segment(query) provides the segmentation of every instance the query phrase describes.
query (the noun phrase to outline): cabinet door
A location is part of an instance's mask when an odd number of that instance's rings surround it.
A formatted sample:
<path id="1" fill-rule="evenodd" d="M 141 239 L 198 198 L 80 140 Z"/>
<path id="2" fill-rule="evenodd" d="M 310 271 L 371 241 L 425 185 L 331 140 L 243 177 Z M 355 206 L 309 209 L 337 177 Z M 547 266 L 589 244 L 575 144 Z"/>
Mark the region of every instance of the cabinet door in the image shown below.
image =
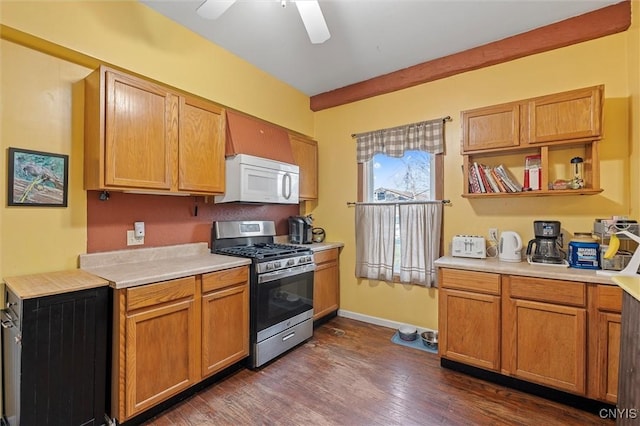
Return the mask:
<path id="1" fill-rule="evenodd" d="M 106 80 L 105 162 L 105 185 L 121 187 L 170 190 L 172 181 L 171 152 L 177 142 L 178 98 L 162 87 L 136 78 L 106 71 Z"/>
<path id="2" fill-rule="evenodd" d="M 193 297 L 185 300 L 172 301 L 156 305 L 127 314 L 126 323 L 126 365 L 125 369 L 126 405 L 126 414 L 128 418 L 152 406 L 189 387 L 200 379 L 198 364 L 200 358 L 199 333 L 199 317 L 196 312 L 196 305 Z"/>
<path id="3" fill-rule="evenodd" d="M 510 306 L 504 322 L 506 335 L 502 338 L 510 343 L 510 362 L 509 372 L 519 378 L 579 394 L 585 394 L 586 356 L 586 309 L 517 299 L 511 299 L 507 302 Z"/>
<path id="4" fill-rule="evenodd" d="M 527 142 L 533 144 L 549 142 L 599 138 L 601 134 L 601 119 L 602 109 L 601 105 L 602 93 L 602 86 L 582 89 L 545 96 L 529 100 L 527 106 L 528 119 L 526 123 L 527 127 Z"/>
<path id="5" fill-rule="evenodd" d="M 463 130 L 463 140 L 462 153 L 474 151 L 503 148 L 517 147 L 520 143 L 520 103 L 509 103 L 500 105 L 482 108 L 462 112 Z"/>
<path id="6" fill-rule="evenodd" d="M 312 200 L 318 198 L 318 157 L 317 142 L 292 135 L 290 135 L 290 142 L 295 162 L 300 168 L 299 198 L 303 200 Z"/>
<path id="7" fill-rule="evenodd" d="M 439 289 L 439 345 L 440 355 L 445 358 L 490 370 L 498 371 L 500 367 L 500 296 L 445 289 Z"/>
<path id="8" fill-rule="evenodd" d="M 178 190 L 183 191 L 206 193 L 223 193 L 225 189 L 225 119 L 224 110 L 210 103 L 195 98 L 180 97 L 178 158 L 179 168 Z"/>
<path id="9" fill-rule="evenodd" d="M 599 339 L 598 348 L 598 365 L 600 369 L 599 382 L 599 397 L 607 401 L 615 404 L 617 401 L 618 377 L 620 350 L 621 318 L 621 314 L 600 312 L 598 320 L 598 335 Z"/>
<path id="10" fill-rule="evenodd" d="M 314 256 L 317 266 L 314 276 L 314 292 L 313 296 L 314 304 L 314 321 L 339 309 L 339 276 L 338 249 L 333 249 L 316 253 Z"/>
<path id="11" fill-rule="evenodd" d="M 249 352 L 249 297 L 248 284 L 246 284 L 211 292 L 203 296 L 202 313 L 202 377 L 208 376 L 248 356 Z"/>

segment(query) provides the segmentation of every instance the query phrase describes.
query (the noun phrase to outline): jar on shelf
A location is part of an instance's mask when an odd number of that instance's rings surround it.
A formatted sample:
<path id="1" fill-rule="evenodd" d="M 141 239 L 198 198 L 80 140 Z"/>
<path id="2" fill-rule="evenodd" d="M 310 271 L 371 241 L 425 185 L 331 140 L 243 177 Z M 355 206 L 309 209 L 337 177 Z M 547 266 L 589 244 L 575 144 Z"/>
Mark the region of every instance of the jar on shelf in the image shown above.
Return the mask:
<path id="1" fill-rule="evenodd" d="M 568 184 L 569 188 L 574 189 L 579 189 L 584 187 L 583 172 L 583 166 L 584 160 L 580 157 L 573 157 L 570 162 L 571 162 L 571 166 L 572 178 Z"/>

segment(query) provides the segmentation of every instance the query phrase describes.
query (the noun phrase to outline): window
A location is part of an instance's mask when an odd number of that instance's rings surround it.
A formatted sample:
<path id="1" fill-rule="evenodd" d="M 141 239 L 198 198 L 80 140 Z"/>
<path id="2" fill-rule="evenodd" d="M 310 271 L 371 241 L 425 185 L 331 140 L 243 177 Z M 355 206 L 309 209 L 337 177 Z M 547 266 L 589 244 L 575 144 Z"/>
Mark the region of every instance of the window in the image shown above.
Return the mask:
<path id="1" fill-rule="evenodd" d="M 432 154 L 422 151 L 412 150 L 405 152 L 403 157 L 398 158 L 379 153 L 374 155 L 372 159 L 364 163 L 361 172 L 361 180 L 362 184 L 360 201 L 374 202 L 428 201 L 442 198 L 442 154 Z M 393 270 L 394 275 L 398 275 L 400 270 L 400 255 L 401 245 L 399 227 L 399 210 L 396 209 L 394 260 Z"/>
<path id="2" fill-rule="evenodd" d="M 435 155 L 422 151 L 411 150 L 413 151 L 405 151 L 404 156 L 400 158 L 391 157 L 381 153 L 375 154 L 372 159 L 365 164 L 366 172 L 364 178 L 366 185 L 366 191 L 362 201 L 375 202 L 427 201 L 435 199 Z"/>

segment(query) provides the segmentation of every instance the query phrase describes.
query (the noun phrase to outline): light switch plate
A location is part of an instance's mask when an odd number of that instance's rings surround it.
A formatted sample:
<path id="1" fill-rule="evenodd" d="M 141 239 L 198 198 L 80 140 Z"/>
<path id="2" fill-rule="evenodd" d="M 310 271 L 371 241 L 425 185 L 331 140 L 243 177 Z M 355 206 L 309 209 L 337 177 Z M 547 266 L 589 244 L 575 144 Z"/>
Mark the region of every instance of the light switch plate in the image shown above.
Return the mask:
<path id="1" fill-rule="evenodd" d="M 135 237 L 135 231 L 133 230 L 127 230 L 127 246 L 138 245 L 143 245 L 144 243 L 144 236 L 142 237 Z"/>

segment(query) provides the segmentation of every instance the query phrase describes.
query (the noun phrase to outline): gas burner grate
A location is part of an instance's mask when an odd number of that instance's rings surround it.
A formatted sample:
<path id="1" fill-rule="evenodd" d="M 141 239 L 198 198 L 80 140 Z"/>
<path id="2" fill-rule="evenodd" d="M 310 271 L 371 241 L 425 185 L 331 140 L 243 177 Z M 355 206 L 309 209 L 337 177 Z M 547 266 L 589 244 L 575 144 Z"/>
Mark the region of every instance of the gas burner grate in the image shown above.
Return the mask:
<path id="1" fill-rule="evenodd" d="M 236 246 L 220 248 L 215 251 L 220 254 L 260 259 L 265 259 L 278 256 L 284 256 L 297 253 L 308 252 L 307 248 L 292 245 L 272 243 L 257 243 L 253 245 L 243 246 Z"/>

